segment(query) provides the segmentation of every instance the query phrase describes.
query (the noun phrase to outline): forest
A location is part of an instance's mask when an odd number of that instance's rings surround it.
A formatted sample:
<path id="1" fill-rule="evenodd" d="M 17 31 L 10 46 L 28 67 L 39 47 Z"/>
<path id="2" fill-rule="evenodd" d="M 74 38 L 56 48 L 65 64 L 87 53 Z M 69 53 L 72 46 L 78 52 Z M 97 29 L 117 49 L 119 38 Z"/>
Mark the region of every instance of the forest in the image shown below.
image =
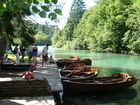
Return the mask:
<path id="1" fill-rule="evenodd" d="M 70 15 L 67 22 L 66 26 L 62 29 L 60 30 L 56 30 L 52 38 L 52 43 L 54 47 L 69 49 L 88 50 L 99 52 L 112 52 L 116 53 L 135 54 L 140 54 L 140 4 L 139 0 L 100 0 L 96 1 L 96 5 L 86 11 L 85 6 L 83 0 L 74 0 L 72 5 L 71 8 Z"/>

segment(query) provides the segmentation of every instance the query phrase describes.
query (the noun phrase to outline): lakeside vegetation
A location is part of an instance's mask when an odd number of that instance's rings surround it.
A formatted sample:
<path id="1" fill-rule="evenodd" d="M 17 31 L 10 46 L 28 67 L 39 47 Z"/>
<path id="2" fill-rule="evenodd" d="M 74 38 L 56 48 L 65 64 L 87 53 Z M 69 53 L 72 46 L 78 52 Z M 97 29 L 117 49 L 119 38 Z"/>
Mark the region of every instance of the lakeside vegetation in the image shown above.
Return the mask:
<path id="1" fill-rule="evenodd" d="M 66 25 L 63 29 L 59 30 L 57 30 L 53 36 L 52 41 L 54 47 L 70 49 L 86 49 L 98 52 L 112 52 L 116 53 L 135 54 L 140 54 L 140 4 L 138 0 L 99 0 L 96 5 L 89 9 L 84 12 L 79 12 L 76 16 L 70 14 L 70 16 Z M 83 2 L 79 2 L 81 3 L 80 7 L 77 2 L 77 6 L 76 4 L 77 1 L 82 1 L 84 0 L 74 0 L 71 9 L 70 13 L 78 12 L 76 11 L 84 10 L 84 5 L 82 8 Z M 81 17 L 77 18 L 75 17 L 78 16 L 81 14 Z M 78 18 L 78 21 L 74 23 L 77 19 Z"/>

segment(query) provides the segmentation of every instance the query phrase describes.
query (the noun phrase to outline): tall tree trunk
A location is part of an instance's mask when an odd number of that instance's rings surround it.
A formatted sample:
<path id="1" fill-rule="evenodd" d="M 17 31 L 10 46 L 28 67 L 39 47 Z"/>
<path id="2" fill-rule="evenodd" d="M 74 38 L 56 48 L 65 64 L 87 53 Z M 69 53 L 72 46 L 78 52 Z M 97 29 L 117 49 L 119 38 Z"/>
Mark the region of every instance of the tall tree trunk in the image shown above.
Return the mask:
<path id="1" fill-rule="evenodd" d="M 2 57 L 4 54 L 6 49 L 7 41 L 6 36 L 5 38 L 6 34 L 4 30 L 4 28 L 1 20 L 0 25 L 0 70 L 1 72 L 1 67 Z"/>
<path id="2" fill-rule="evenodd" d="M 1 66 L 2 56 L 4 55 L 6 47 L 6 43 L 7 43 L 5 38 L 0 38 L 0 69 L 1 71 Z"/>

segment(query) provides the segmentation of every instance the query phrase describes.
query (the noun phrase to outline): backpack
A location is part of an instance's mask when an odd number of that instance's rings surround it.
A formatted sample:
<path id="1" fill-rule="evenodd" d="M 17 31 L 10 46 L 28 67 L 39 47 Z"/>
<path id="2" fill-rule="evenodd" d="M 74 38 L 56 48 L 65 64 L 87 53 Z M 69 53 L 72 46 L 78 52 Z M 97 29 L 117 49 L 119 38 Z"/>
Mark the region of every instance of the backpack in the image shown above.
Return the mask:
<path id="1" fill-rule="evenodd" d="M 16 47 L 13 51 L 13 54 L 16 54 L 18 50 Z"/>

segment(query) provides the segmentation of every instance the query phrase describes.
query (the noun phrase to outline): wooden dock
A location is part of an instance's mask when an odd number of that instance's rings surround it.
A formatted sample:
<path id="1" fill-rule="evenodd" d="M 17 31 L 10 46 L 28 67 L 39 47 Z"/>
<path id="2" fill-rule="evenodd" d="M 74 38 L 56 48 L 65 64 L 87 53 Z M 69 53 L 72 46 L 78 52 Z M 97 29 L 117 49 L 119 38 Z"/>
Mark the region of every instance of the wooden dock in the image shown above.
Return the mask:
<path id="1" fill-rule="evenodd" d="M 58 68 L 56 64 L 48 64 L 47 66 L 43 66 L 42 68 L 41 64 L 38 64 L 37 68 L 34 72 L 35 76 L 35 78 L 40 78 L 41 77 L 46 79 L 47 80 L 52 92 L 62 92 L 63 90 L 63 86 L 62 85 L 60 76 Z"/>
<path id="2" fill-rule="evenodd" d="M 30 82 L 26 81 L 28 80 L 23 80 L 21 77 L 1 78 L 0 79 L 1 92 L 5 93 L 6 97 L 8 95 L 6 92 L 10 93 L 11 92 L 14 94 L 9 97 L 10 98 L 3 97 L 3 96 L 1 93 L 0 105 L 11 105 L 20 104 L 33 105 L 37 105 L 37 103 L 40 105 L 56 105 L 57 102 L 57 105 L 61 105 L 61 98 L 59 94 L 59 93 L 63 91 L 63 87 L 62 85 L 60 76 L 59 71 L 56 64 L 49 64 L 46 66 L 41 67 L 41 63 L 37 65 L 37 69 L 33 71 L 34 76 L 35 74 L 35 79 L 30 80 Z M 50 89 L 52 94 L 49 93 L 49 91 Z M 17 95 L 17 97 L 15 96 L 13 95 Z M 39 94 L 39 96 L 36 95 Z M 43 96 L 40 95 L 43 94 Z M 7 86 L 9 87 L 4 87 Z M 39 88 L 34 88 L 37 87 Z M 31 92 L 31 97 L 30 95 Z M 44 83 L 45 81 L 45 85 Z M 24 95 L 25 93 L 25 97 Z M 35 93 L 35 97 L 34 95 Z M 22 90 L 24 91 L 21 91 Z M 43 93 L 40 93 L 41 92 Z M 15 97 L 12 97 L 13 96 Z"/>

